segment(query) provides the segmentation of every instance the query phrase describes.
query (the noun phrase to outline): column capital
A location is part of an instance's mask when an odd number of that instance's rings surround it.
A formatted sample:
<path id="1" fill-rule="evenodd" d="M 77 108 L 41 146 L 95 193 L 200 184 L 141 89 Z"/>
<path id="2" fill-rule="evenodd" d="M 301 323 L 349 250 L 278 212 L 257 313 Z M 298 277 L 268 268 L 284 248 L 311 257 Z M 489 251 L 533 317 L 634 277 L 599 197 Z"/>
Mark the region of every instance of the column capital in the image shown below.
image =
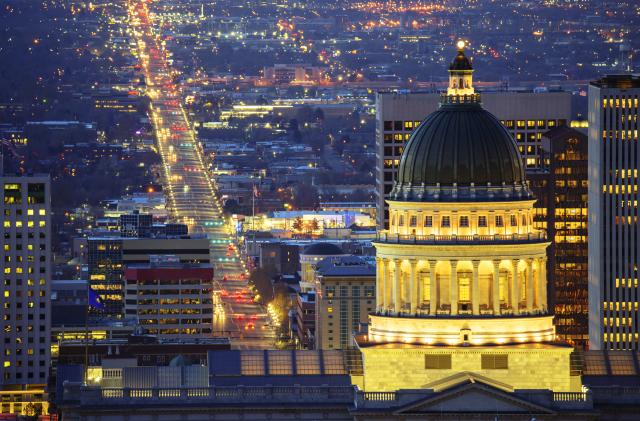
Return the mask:
<path id="1" fill-rule="evenodd" d="M 501 260 L 493 259 L 495 260 L 492 260 L 493 265 L 495 266 L 499 266 L 501 262 Z"/>
<path id="2" fill-rule="evenodd" d="M 411 266 L 417 266 L 418 262 L 418 259 L 414 258 L 412 258 L 408 259 L 408 260 Z"/>
<path id="3" fill-rule="evenodd" d="M 457 268 L 457 266 L 459 262 L 458 260 L 449 260 L 450 264 L 452 267 L 453 268 Z"/>
<path id="4" fill-rule="evenodd" d="M 472 266 L 476 269 L 478 268 L 481 262 L 480 260 L 472 260 Z"/>

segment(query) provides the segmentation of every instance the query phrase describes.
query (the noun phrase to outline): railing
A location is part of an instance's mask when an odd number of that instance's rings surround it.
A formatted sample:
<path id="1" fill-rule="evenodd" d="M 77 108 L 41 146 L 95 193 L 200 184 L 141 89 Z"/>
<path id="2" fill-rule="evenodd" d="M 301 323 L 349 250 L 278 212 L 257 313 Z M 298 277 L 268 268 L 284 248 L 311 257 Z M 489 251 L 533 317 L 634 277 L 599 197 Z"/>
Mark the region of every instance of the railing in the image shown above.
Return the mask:
<path id="1" fill-rule="evenodd" d="M 396 392 L 363 392 L 364 400 L 371 401 L 395 401 L 397 398 Z"/>
<path id="2" fill-rule="evenodd" d="M 163 388 L 158 387 L 138 388 L 112 388 L 86 387 L 77 384 L 65 386 L 64 400 L 77 400 L 86 405 L 101 403 L 116 405 L 134 405 L 141 401 L 165 402 L 169 403 L 195 400 L 219 403 L 255 403 L 267 400 L 275 400 L 286 403 L 313 402 L 351 402 L 354 398 L 355 390 L 353 386 L 246 386 L 185 387 Z"/>
<path id="3" fill-rule="evenodd" d="M 585 392 L 553 392 L 552 398 L 554 402 L 586 402 L 588 399 L 588 394 Z"/>
<path id="4" fill-rule="evenodd" d="M 484 235 L 410 235 L 392 234 L 384 232 L 378 233 L 375 241 L 388 243 L 409 244 L 499 244 L 528 243 L 546 241 L 546 232 L 539 231 L 527 234 L 506 234 Z"/>
<path id="5" fill-rule="evenodd" d="M 511 317 L 540 317 L 549 315 L 548 310 L 534 309 L 529 311 L 521 307 L 518 313 L 515 313 L 513 309 L 509 308 L 502 308 L 498 313 L 494 313 L 492 309 L 481 309 L 479 314 L 472 314 L 471 310 L 464 309 L 461 305 L 457 315 L 452 315 L 450 308 L 437 308 L 435 314 L 431 314 L 428 310 L 421 309 L 414 313 L 402 310 L 398 312 L 391 310 L 377 310 L 371 313 L 377 316 L 390 317 L 413 318 L 436 318 L 441 317 L 443 318 L 458 317 L 462 315 L 466 318 Z"/>

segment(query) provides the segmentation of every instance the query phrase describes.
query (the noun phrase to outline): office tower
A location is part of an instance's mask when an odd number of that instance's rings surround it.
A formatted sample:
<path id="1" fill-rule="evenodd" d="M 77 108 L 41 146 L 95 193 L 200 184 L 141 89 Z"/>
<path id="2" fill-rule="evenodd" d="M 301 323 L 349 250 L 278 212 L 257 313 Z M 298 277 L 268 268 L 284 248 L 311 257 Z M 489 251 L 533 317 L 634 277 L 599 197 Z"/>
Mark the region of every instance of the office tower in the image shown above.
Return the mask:
<path id="1" fill-rule="evenodd" d="M 638 171 L 640 164 L 640 147 L 638 141 L 638 105 L 640 94 L 640 75 L 614 75 L 604 77 L 589 84 L 589 141 L 589 224 L 588 228 L 589 278 L 589 340 L 591 349 L 608 349 L 612 350 L 639 349 L 638 335 L 639 327 L 638 266 L 640 259 L 638 212 Z"/>
<path id="2" fill-rule="evenodd" d="M 438 110 L 429 115 L 413 133 L 401 157 L 397 177 L 390 195 L 390 229 L 381 231 L 375 243 L 377 256 L 376 311 L 370 315 L 367 334 L 356 338 L 363 355 L 365 385 L 372 390 L 389 391 L 405 388 L 437 388 L 459 376 L 475 376 L 516 389 L 544 388 L 555 391 L 577 391 L 581 388 L 579 377 L 571 375 L 570 364 L 571 347 L 557 343 L 553 317 L 547 306 L 546 250 L 549 244 L 544 233 L 533 228 L 533 206 L 535 199 L 525 178 L 525 166 L 513 137 L 497 118 L 483 108 L 472 84 L 472 66 L 459 43 L 458 53 L 449 67 L 449 87 Z"/>
<path id="3" fill-rule="evenodd" d="M 213 304 L 212 299 L 214 270 L 209 264 L 180 263 L 179 256 L 150 256 L 149 264 L 128 264 L 124 271 L 125 293 L 125 304 L 124 309 L 126 318 L 134 317 L 151 334 L 163 338 L 208 337 L 212 335 L 213 319 Z"/>
<path id="4" fill-rule="evenodd" d="M 3 197 L 0 202 L 2 218 L 2 235 L 3 288 L 2 303 L 3 325 L 0 335 L 3 362 L 1 383 L 2 404 L 0 413 L 26 413 L 29 402 L 38 409 L 46 409 L 43 387 L 47 380 L 50 358 L 50 301 L 51 261 L 50 192 L 51 184 L 48 176 L 1 176 Z"/>
<path id="5" fill-rule="evenodd" d="M 151 255 L 177 255 L 182 263 L 210 263 L 209 239 L 205 238 L 133 238 L 111 237 L 90 237 L 87 242 L 88 254 L 88 271 L 90 287 L 98 294 L 105 307 L 103 311 L 107 314 L 121 316 L 123 309 L 123 269 L 125 265 L 149 263 Z"/>
<path id="6" fill-rule="evenodd" d="M 588 139 L 586 134 L 566 126 L 561 126 L 544 134 L 542 144 L 548 164 L 545 168 L 527 173 L 531 189 L 538 200 L 534 206 L 534 227 L 546 230 L 548 238 L 551 244 L 548 250 L 548 277 L 550 306 L 554 309 L 556 330 L 559 338 L 577 347 L 584 348 L 588 345 L 588 295 L 587 230 L 588 184 L 587 164 Z"/>
<path id="7" fill-rule="evenodd" d="M 316 349 L 345 349 L 351 347 L 353 334 L 359 330 L 360 325 L 368 322 L 368 314 L 375 309 L 375 266 L 360 256 L 346 256 L 325 258 L 316 265 L 316 326 L 315 345 Z"/>
<path id="8" fill-rule="evenodd" d="M 376 96 L 376 152 L 377 156 L 376 183 L 378 214 L 378 228 L 388 227 L 388 207 L 385 203 L 393 186 L 404 147 L 414 129 L 418 127 L 425 117 L 438 108 L 439 94 L 419 92 L 411 93 L 380 92 Z M 571 92 L 510 92 L 488 92 L 482 94 L 483 107 L 497 117 L 515 139 L 527 170 L 542 168 L 540 149 L 542 134 L 552 128 L 566 124 L 571 117 Z"/>

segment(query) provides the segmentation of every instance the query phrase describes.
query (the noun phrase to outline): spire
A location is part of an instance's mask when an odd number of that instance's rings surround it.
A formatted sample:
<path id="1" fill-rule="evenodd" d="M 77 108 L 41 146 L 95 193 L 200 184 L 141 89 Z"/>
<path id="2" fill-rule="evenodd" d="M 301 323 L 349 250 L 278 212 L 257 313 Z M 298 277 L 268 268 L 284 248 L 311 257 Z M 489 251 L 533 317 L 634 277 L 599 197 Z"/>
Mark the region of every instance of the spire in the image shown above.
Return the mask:
<path id="1" fill-rule="evenodd" d="M 475 94 L 472 77 L 473 69 L 471 62 L 465 55 L 464 51 L 466 44 L 463 40 L 459 40 L 456 45 L 457 47 L 457 54 L 449 66 L 449 85 L 447 91 L 447 96 L 471 96 Z"/>

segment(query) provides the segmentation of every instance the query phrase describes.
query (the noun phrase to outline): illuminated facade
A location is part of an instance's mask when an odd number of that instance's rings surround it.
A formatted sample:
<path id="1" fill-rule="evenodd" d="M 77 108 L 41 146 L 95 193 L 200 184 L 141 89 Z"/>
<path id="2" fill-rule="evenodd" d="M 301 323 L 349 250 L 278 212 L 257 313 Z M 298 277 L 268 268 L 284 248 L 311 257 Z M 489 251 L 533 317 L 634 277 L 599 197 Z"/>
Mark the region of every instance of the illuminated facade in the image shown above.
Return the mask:
<path id="1" fill-rule="evenodd" d="M 152 263 L 144 265 L 131 265 L 124 270 L 125 294 L 124 312 L 127 318 L 132 317 L 151 334 L 164 338 L 211 337 L 213 330 L 213 269 L 210 265 L 182 264 L 176 256 L 152 256 Z"/>
<path id="2" fill-rule="evenodd" d="M 367 335 L 357 339 L 363 353 L 366 388 L 373 390 L 431 387 L 461 372 L 473 372 L 517 389 L 544 387 L 558 392 L 579 389 L 579 378 L 570 376 L 570 347 L 555 342 L 556 332 L 547 302 L 546 248 L 549 244 L 544 233 L 533 227 L 534 199 L 525 178 L 524 167 L 516 143 L 498 119 L 481 107 L 479 95 L 473 91 L 471 64 L 461 48 L 450 66 L 450 84 L 438 110 L 427 117 L 414 132 L 406 147 L 398 168 L 398 173 L 389 201 L 390 229 L 381 231 L 375 244 L 377 251 L 377 309 L 371 316 Z M 539 375 L 531 375 L 532 366 L 539 370 Z"/>
<path id="3" fill-rule="evenodd" d="M 0 254 L 3 265 L 3 293 L 0 299 L 2 303 L 3 325 L 0 334 L 2 368 L 0 382 L 1 413 L 31 414 L 35 411 L 47 411 L 44 388 L 47 378 L 50 360 L 50 289 L 51 273 L 50 180 L 48 176 L 0 177 L 2 196 L 0 200 L 2 247 Z"/>
<path id="4" fill-rule="evenodd" d="M 151 255 L 177 255 L 182 263 L 210 263 L 209 241 L 205 238 L 134 238 L 112 237 L 90 237 L 88 241 L 88 269 L 90 286 L 99 296 L 105 308 L 102 312 L 120 317 L 123 313 L 124 298 L 123 283 L 123 270 L 126 265 L 148 263 Z"/>
<path id="5" fill-rule="evenodd" d="M 535 204 L 534 228 L 545 229 L 551 244 L 548 250 L 548 278 L 550 305 L 555 316 L 554 321 L 559 338 L 579 348 L 585 348 L 588 344 L 588 294 L 587 277 L 588 269 L 587 232 L 588 182 L 587 167 L 588 163 L 587 138 L 586 134 L 566 126 L 562 126 L 548 132 L 543 137 L 543 147 L 548 156 L 549 166 L 545 170 L 528 173 L 531 188 L 538 200 Z"/>
<path id="6" fill-rule="evenodd" d="M 639 324 L 638 267 L 640 260 L 638 213 L 638 172 L 640 165 L 638 142 L 638 125 L 640 89 L 640 77 L 636 75 L 605 76 L 589 85 L 589 227 L 589 312 L 590 316 L 589 341 L 591 349 L 639 350 Z"/>

